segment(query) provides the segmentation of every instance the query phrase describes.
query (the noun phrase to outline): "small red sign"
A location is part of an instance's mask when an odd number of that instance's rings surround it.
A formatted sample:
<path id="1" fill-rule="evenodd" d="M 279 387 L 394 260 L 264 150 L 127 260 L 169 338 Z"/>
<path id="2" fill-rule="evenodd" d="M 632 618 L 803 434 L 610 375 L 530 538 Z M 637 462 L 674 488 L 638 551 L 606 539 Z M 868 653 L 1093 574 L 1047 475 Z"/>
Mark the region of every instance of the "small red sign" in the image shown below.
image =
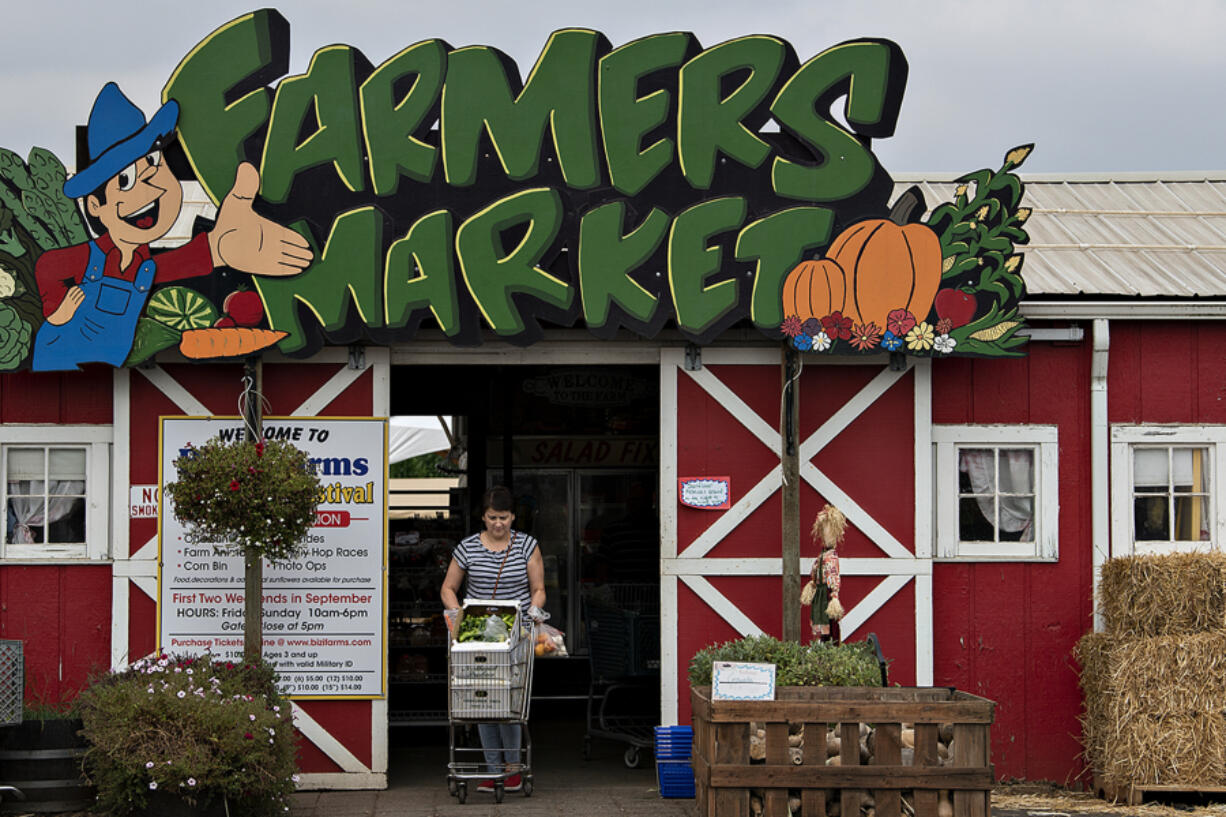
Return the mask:
<path id="1" fill-rule="evenodd" d="M 705 510 L 726 510 L 730 508 L 730 476 L 707 476 L 705 477 L 684 477 L 678 479 L 678 494 L 680 503 L 688 507 Z"/>
<path id="2" fill-rule="evenodd" d="M 350 512 L 343 510 L 316 510 L 317 518 L 314 527 L 319 527 L 334 528 L 339 527 L 341 528 L 350 526 L 351 517 Z"/>

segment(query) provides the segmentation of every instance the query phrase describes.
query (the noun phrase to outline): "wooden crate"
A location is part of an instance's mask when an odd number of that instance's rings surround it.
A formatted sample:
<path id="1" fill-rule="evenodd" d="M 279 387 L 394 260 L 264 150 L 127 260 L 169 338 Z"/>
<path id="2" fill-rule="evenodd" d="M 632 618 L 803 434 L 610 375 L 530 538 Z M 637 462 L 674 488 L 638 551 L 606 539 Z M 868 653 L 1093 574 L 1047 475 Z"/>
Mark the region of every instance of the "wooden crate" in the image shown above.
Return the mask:
<path id="1" fill-rule="evenodd" d="M 775 701 L 711 701 L 709 687 L 692 688 L 694 737 L 692 761 L 695 773 L 697 813 L 703 817 L 733 817 L 750 814 L 750 790 L 763 790 L 764 817 L 788 817 L 788 790 L 800 790 L 802 817 L 826 817 L 827 797 L 838 791 L 842 817 L 859 817 L 863 792 L 873 792 L 877 817 L 901 817 L 903 792 L 914 806 L 915 817 L 937 817 L 939 791 L 949 789 L 955 817 L 988 817 L 995 776 L 990 759 L 990 732 L 995 702 L 948 688 L 779 687 Z M 805 736 L 821 735 L 820 749 L 805 751 L 803 765 L 793 765 L 788 754 L 788 723 L 805 723 Z M 825 737 L 829 723 L 834 724 L 842 737 L 841 766 L 826 766 Z M 860 723 L 870 724 L 876 728 L 873 765 L 860 766 Z M 751 722 L 765 725 L 765 763 L 751 763 L 749 754 Z M 914 764 L 903 766 L 900 737 L 902 723 L 915 724 Z M 938 757 L 938 734 L 941 724 L 953 724 L 953 755 L 942 767 Z"/>

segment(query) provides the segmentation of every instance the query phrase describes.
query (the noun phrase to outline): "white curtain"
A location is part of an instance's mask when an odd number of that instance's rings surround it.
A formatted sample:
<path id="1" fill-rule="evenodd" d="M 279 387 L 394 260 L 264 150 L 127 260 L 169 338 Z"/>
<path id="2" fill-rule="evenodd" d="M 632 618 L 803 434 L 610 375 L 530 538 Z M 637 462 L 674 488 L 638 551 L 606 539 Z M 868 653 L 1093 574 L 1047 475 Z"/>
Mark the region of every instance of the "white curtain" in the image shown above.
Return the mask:
<path id="1" fill-rule="evenodd" d="M 998 524 L 1001 532 L 1022 533 L 1021 541 L 1032 541 L 1034 514 L 1033 479 L 1034 453 L 1029 450 L 962 449 L 960 453 L 960 469 L 968 475 L 973 493 L 988 495 L 975 497 L 981 513 L 995 528 Z M 998 453 L 1000 458 L 999 481 L 998 486 L 995 459 Z M 999 520 L 995 519 L 994 499 L 999 501 Z M 1004 494 L 1030 494 L 1027 496 L 1008 496 Z"/>
<path id="2" fill-rule="evenodd" d="M 76 480 L 51 480 L 45 503 L 43 494 L 28 496 L 33 487 L 33 483 L 42 481 L 18 480 L 8 482 L 10 510 L 14 515 L 15 524 L 11 544 L 32 544 L 38 541 L 31 528 L 57 522 L 70 512 L 75 501 L 84 493 L 85 482 Z"/>

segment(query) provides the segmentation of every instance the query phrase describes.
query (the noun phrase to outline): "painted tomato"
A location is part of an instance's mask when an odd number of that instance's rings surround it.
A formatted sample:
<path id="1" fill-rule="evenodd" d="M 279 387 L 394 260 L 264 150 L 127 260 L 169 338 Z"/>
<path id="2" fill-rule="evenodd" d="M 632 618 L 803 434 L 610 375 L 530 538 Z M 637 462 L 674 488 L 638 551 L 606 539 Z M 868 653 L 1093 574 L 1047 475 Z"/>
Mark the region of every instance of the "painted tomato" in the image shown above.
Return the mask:
<path id="1" fill-rule="evenodd" d="M 238 327 L 255 327 L 260 323 L 264 315 L 263 305 L 259 294 L 253 291 L 243 290 L 238 290 L 227 296 L 223 303 L 223 312 L 231 318 Z"/>
<path id="2" fill-rule="evenodd" d="M 237 325 L 233 318 L 227 315 L 219 318 L 213 325 L 214 328 L 228 328 L 237 326 Z"/>
<path id="3" fill-rule="evenodd" d="M 973 319 L 977 308 L 977 301 L 974 295 L 959 289 L 944 289 L 937 293 L 935 300 L 935 308 L 939 318 L 948 318 L 954 328 L 965 325 Z"/>

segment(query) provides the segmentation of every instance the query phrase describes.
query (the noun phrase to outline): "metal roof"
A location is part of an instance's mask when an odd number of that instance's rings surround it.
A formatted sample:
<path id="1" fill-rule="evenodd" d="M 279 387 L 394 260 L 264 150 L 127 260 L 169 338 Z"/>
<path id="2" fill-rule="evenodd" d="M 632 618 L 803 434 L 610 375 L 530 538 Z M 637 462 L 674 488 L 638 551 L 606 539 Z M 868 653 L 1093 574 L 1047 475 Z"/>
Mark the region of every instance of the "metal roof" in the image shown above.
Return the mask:
<path id="1" fill-rule="evenodd" d="M 1087 296 L 1091 297 L 1226 298 L 1226 171 L 1208 173 L 1020 174 L 1025 184 L 1023 203 L 1034 209 L 1025 225 L 1031 242 L 1023 248 L 1027 298 Z M 182 215 L 160 245 L 174 246 L 189 240 L 195 216 L 214 217 L 215 210 L 197 183 L 187 183 Z M 921 188 L 929 208 L 951 198 L 957 185 L 955 175 L 904 174 L 895 176 L 895 197 L 913 184 Z"/>
<path id="2" fill-rule="evenodd" d="M 1226 173 L 1200 173 L 1020 175 L 1025 184 L 1023 203 L 1034 209 L 1025 226 L 1031 242 L 1020 250 L 1026 255 L 1023 270 L 1028 298 L 1051 296 L 1209 298 L 1226 296 Z M 896 175 L 896 195 L 914 184 L 922 188 L 929 208 L 951 198 L 957 184 L 954 176 Z"/>

